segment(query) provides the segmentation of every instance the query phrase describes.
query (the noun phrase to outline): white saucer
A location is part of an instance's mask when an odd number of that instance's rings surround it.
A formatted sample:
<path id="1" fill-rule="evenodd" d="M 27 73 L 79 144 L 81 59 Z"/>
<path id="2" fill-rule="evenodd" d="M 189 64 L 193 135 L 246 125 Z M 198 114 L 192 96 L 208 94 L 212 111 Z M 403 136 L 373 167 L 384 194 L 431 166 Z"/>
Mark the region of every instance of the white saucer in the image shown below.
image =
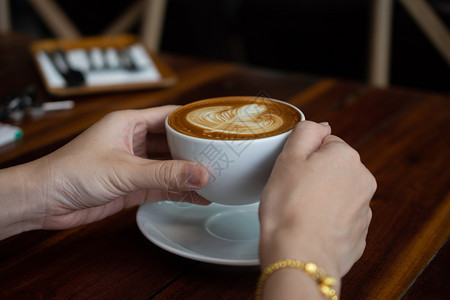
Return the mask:
<path id="1" fill-rule="evenodd" d="M 187 203 L 180 203 L 165 201 L 142 205 L 137 211 L 137 224 L 142 233 L 153 243 L 170 252 L 191 259 L 215 264 L 241 266 L 255 266 L 259 265 L 258 251 L 259 235 L 258 203 L 242 206 L 226 206 L 213 203 L 207 206 L 196 205 Z"/>

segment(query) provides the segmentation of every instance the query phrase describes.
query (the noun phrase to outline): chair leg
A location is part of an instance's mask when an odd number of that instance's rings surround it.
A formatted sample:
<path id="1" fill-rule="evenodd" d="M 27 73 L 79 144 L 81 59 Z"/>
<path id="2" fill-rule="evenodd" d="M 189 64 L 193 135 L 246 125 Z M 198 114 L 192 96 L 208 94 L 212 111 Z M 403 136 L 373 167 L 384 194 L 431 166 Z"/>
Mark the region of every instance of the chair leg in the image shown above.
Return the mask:
<path id="1" fill-rule="evenodd" d="M 143 16 L 143 21 L 141 31 L 141 37 L 144 42 L 152 51 L 157 52 L 159 49 L 163 27 L 165 15 L 166 4 L 167 0 L 146 0 L 146 5 L 145 10 Z"/>
<path id="2" fill-rule="evenodd" d="M 11 22 L 10 13 L 9 0 L 0 0 L 0 32 L 7 32 L 11 30 Z"/>
<path id="3" fill-rule="evenodd" d="M 368 78 L 369 84 L 380 87 L 385 87 L 389 85 L 391 38 L 392 22 L 393 0 L 372 0 L 372 11 L 371 38 L 370 45 L 369 70 Z"/>
<path id="4" fill-rule="evenodd" d="M 433 9 L 426 1 L 422 0 L 400 0 L 401 3 L 429 39 L 434 46 L 440 53 L 444 59 L 450 67 L 450 34 L 445 25 Z"/>
<path id="5" fill-rule="evenodd" d="M 104 29 L 103 34 L 107 35 L 111 35 L 121 33 L 128 30 L 142 15 L 145 7 L 145 1 L 139 0 L 134 3 L 120 16 L 105 30 Z"/>
<path id="6" fill-rule="evenodd" d="M 58 37 L 63 38 L 77 38 L 81 36 L 79 32 L 66 15 L 63 11 L 56 3 L 51 0 L 28 0 L 42 19 L 53 33 Z"/>

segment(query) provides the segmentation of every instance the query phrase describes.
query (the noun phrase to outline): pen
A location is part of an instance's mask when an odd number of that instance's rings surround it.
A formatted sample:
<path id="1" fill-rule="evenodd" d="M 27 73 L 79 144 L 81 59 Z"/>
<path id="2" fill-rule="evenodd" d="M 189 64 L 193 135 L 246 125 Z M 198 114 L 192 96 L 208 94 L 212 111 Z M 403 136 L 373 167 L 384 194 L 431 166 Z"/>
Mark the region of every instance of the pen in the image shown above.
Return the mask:
<path id="1" fill-rule="evenodd" d="M 8 124 L 0 123 L 0 146 L 6 145 L 19 139 L 23 136 L 23 132 L 21 128 Z"/>

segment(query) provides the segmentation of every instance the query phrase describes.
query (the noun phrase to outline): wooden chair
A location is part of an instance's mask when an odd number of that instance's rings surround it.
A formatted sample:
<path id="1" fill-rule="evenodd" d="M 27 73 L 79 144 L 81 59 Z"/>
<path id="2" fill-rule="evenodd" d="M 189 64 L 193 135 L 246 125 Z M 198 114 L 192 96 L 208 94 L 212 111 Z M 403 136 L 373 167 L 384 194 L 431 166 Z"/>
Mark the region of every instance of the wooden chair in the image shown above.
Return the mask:
<path id="1" fill-rule="evenodd" d="M 393 0 L 373 0 L 372 15 L 372 29 L 370 54 L 369 63 L 369 76 L 368 80 L 370 84 L 381 87 L 389 86 L 391 38 Z M 398 0 L 411 16 L 433 45 L 443 57 L 450 67 L 450 34 L 445 25 L 430 5 L 424 0 Z"/>
<path id="2" fill-rule="evenodd" d="M 164 20 L 166 4 L 166 0 L 136 0 L 131 6 L 108 27 L 100 34 L 107 35 L 111 35 L 123 32 L 130 28 L 140 18 L 142 17 L 141 38 L 151 50 L 157 52 L 159 49 Z M 74 38 L 81 37 L 81 33 L 71 21 L 63 10 L 52 0 L 28 0 L 31 5 L 55 36 L 59 38 Z M 0 0 L 0 31 L 6 31 L 10 30 L 9 0 Z"/>

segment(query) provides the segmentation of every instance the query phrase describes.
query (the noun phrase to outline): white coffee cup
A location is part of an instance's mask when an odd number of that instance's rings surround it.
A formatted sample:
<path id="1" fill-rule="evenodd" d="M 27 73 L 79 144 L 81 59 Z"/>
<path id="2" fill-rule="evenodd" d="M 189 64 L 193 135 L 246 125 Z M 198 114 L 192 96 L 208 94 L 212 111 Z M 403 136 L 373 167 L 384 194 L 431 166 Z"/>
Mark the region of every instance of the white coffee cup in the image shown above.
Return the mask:
<path id="1" fill-rule="evenodd" d="M 222 140 L 199 138 L 181 133 L 170 127 L 166 118 L 166 132 L 169 148 L 173 159 L 187 160 L 201 163 L 208 169 L 210 176 L 208 184 L 203 188 L 197 191 L 200 195 L 212 202 L 227 205 L 244 205 L 258 202 L 275 162 L 292 130 L 274 136 L 245 140 Z M 301 121 L 305 120 L 304 114 L 296 107 L 301 116 Z M 282 101 L 270 99 L 278 102 Z"/>

